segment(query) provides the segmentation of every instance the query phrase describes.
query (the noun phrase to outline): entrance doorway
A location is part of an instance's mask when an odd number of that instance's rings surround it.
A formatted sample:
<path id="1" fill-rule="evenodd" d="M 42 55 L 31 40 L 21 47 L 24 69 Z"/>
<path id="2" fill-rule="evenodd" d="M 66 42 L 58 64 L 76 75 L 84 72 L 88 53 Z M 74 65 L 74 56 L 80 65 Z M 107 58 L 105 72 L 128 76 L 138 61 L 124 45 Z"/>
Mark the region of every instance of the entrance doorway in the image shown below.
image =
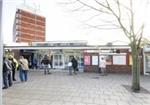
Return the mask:
<path id="1" fill-rule="evenodd" d="M 61 54 L 54 54 L 53 57 L 53 68 L 57 68 L 62 69 L 64 68 L 64 56 Z"/>

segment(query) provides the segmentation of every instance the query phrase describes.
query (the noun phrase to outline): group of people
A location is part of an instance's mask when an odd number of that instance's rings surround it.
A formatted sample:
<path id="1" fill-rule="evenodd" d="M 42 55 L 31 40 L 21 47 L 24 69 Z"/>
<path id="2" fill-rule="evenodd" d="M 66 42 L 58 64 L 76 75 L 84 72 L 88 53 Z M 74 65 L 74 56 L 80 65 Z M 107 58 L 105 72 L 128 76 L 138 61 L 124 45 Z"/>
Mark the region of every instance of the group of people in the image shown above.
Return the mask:
<path id="1" fill-rule="evenodd" d="M 71 76 L 72 74 L 72 69 L 74 72 L 74 74 L 78 74 L 75 72 L 78 71 L 78 61 L 73 57 L 75 56 L 71 56 L 68 63 L 69 73 Z M 106 61 L 104 57 L 103 56 L 100 60 L 99 65 L 99 74 L 100 72 L 102 76 L 107 75 L 106 68 Z"/>
<path id="2" fill-rule="evenodd" d="M 22 55 L 21 55 L 19 60 L 18 61 L 11 55 L 7 56 L 4 56 L 3 59 L 3 89 L 7 89 L 7 88 L 12 86 L 13 82 L 14 81 L 18 80 L 15 78 L 15 74 L 18 69 L 19 73 L 19 77 L 21 82 L 27 82 L 28 78 L 29 65 L 29 61 Z M 44 70 L 44 74 L 48 74 L 46 73 L 50 74 L 49 68 L 51 67 L 48 67 L 52 65 L 50 60 L 49 60 L 47 55 L 45 55 L 41 62 L 41 63 L 43 66 Z"/>
<path id="3" fill-rule="evenodd" d="M 7 57 L 3 57 L 3 89 L 8 89 L 6 88 L 11 87 L 13 82 L 11 81 L 16 81 L 15 74 L 16 70 L 19 70 L 19 77 L 21 81 L 22 82 L 26 82 L 28 79 L 29 64 L 28 60 L 21 55 L 19 60 L 18 61 L 12 56 Z M 75 58 L 74 56 L 70 56 L 68 64 L 69 72 L 70 75 L 72 75 L 72 70 L 74 74 L 77 74 L 78 68 L 78 62 Z M 47 75 L 45 74 L 50 74 L 52 73 L 48 69 L 52 67 L 52 63 L 51 61 L 47 55 L 45 55 L 41 62 L 41 65 L 42 63 L 44 70 L 44 74 Z M 106 75 L 107 74 L 106 69 L 106 62 L 104 58 L 101 58 L 99 65 L 99 72 L 100 70 L 102 75 Z"/>
<path id="4" fill-rule="evenodd" d="M 25 57 L 21 55 L 19 60 L 18 61 L 11 55 L 9 56 L 4 56 L 3 59 L 3 89 L 7 89 L 7 88 L 12 86 L 13 82 L 11 81 L 16 81 L 15 74 L 18 69 L 19 71 L 19 75 L 21 82 L 26 82 L 28 79 L 28 72 L 29 68 L 28 64 L 28 60 L 24 58 Z"/>
<path id="5" fill-rule="evenodd" d="M 41 62 L 42 66 L 44 70 L 44 74 L 46 75 L 47 74 L 51 74 L 50 69 L 51 67 L 52 69 L 52 62 L 49 58 L 49 56 L 45 55 L 44 56 Z M 78 63 L 74 56 L 71 56 L 69 59 L 68 66 L 69 70 L 69 74 L 72 75 L 72 69 L 74 72 L 74 74 L 77 74 L 76 70 L 77 72 L 78 70 Z"/>

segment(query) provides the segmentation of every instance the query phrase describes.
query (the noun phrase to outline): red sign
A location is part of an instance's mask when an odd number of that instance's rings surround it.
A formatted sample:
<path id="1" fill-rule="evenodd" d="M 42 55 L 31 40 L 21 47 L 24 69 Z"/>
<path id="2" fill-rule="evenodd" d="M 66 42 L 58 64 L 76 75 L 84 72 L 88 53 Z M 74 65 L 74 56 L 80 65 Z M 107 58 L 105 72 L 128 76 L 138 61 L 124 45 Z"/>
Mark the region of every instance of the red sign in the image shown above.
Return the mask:
<path id="1" fill-rule="evenodd" d="M 84 56 L 84 65 L 90 65 L 90 56 Z"/>

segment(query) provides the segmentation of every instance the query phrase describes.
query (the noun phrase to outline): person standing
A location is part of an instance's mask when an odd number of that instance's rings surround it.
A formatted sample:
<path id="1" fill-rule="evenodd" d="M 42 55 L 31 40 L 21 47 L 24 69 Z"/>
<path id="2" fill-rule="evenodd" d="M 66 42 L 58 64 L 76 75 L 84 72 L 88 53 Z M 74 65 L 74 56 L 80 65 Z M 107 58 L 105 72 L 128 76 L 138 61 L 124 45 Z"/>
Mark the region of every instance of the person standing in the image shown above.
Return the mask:
<path id="1" fill-rule="evenodd" d="M 75 60 L 74 56 L 72 56 L 72 61 L 71 59 L 72 65 L 72 67 L 74 71 L 74 74 L 78 74 L 76 72 L 78 68 L 78 63 L 76 59 Z"/>
<path id="2" fill-rule="evenodd" d="M 16 81 L 15 74 L 16 71 L 18 67 L 18 63 L 16 59 L 11 55 L 10 54 L 9 59 L 12 63 L 12 80 L 15 81 Z"/>
<path id="3" fill-rule="evenodd" d="M 7 57 L 3 57 L 3 85 L 4 85 L 3 89 L 7 89 L 7 88 L 12 86 L 12 78 L 11 73 L 12 75 L 11 71 L 12 73 L 12 68 L 11 64 L 12 66 L 11 61 L 9 61 Z"/>
<path id="4" fill-rule="evenodd" d="M 101 72 L 103 76 L 107 74 L 106 71 L 106 62 L 104 58 L 102 57 L 100 61 L 99 68 L 100 66 Z"/>
<path id="5" fill-rule="evenodd" d="M 41 62 L 42 66 L 43 64 L 44 70 L 44 74 L 46 75 L 48 71 L 48 74 L 50 74 L 49 70 L 50 60 L 49 60 L 47 55 L 45 55 Z"/>
<path id="6" fill-rule="evenodd" d="M 21 82 L 25 82 L 24 81 L 26 82 L 28 79 L 28 75 L 29 67 L 28 60 L 24 58 L 25 57 L 21 55 L 20 58 L 19 63 L 20 65 L 19 70 L 19 74 Z"/>
<path id="7" fill-rule="evenodd" d="M 32 69 L 37 69 L 37 59 L 35 57 L 33 60 L 33 64 Z"/>
<path id="8" fill-rule="evenodd" d="M 69 71 L 69 75 L 72 75 L 72 64 L 71 59 L 69 59 L 68 66 Z"/>

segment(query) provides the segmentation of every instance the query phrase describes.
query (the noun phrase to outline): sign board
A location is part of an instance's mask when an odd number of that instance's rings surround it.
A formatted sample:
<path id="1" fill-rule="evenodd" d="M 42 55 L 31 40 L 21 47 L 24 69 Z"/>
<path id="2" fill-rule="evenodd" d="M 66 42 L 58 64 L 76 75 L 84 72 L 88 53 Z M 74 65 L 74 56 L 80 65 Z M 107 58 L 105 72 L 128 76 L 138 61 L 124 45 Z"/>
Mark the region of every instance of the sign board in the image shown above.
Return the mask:
<path id="1" fill-rule="evenodd" d="M 126 56 L 113 56 L 113 64 L 116 65 L 126 65 Z"/>
<path id="2" fill-rule="evenodd" d="M 133 64 L 132 57 L 130 54 L 129 59 L 129 65 L 132 65 Z"/>
<path id="3" fill-rule="evenodd" d="M 143 49 L 144 52 L 150 52 L 150 45 L 145 45 Z"/>
<path id="4" fill-rule="evenodd" d="M 98 65 L 98 56 L 92 56 L 92 65 Z"/>
<path id="5" fill-rule="evenodd" d="M 84 65 L 90 65 L 90 56 L 88 55 L 89 56 L 84 56 Z"/>

